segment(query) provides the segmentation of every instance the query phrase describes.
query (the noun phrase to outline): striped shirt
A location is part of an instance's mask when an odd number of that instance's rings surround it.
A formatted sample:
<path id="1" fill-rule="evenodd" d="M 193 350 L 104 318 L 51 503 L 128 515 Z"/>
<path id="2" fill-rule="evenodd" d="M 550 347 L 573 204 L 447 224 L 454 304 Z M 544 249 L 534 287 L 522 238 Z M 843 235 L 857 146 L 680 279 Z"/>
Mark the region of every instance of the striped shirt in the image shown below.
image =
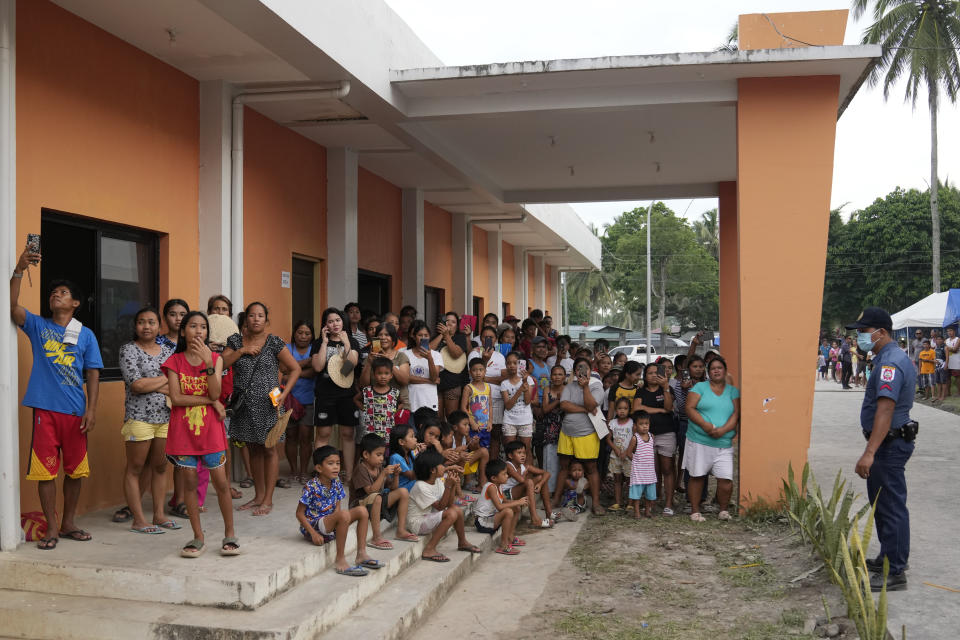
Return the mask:
<path id="1" fill-rule="evenodd" d="M 630 481 L 630 485 L 651 484 L 655 484 L 657 481 L 655 465 L 655 459 L 654 438 L 653 434 L 649 434 L 649 440 L 645 442 L 638 434 L 636 437 L 637 445 L 633 455 L 631 466 Z"/>

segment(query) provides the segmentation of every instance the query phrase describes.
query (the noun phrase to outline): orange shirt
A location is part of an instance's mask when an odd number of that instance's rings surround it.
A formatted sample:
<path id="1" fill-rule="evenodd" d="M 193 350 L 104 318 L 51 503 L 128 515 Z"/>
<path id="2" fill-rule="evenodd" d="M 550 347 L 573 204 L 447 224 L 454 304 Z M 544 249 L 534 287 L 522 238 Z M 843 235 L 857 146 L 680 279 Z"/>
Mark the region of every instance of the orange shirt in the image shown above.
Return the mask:
<path id="1" fill-rule="evenodd" d="M 935 364 L 936 352 L 933 348 L 932 349 L 924 350 L 919 353 L 918 357 L 920 368 L 919 372 L 921 375 L 926 374 L 931 374 L 935 372 Z"/>

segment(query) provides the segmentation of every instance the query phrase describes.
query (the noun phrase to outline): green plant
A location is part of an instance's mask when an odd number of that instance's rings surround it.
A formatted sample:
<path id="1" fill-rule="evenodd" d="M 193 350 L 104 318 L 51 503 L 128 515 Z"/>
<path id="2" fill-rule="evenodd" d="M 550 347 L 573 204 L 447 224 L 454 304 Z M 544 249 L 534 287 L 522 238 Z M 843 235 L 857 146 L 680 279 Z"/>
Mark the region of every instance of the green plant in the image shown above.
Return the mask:
<path id="1" fill-rule="evenodd" d="M 825 500 L 821 490 L 806 464 L 798 486 L 791 465 L 783 484 L 783 497 L 790 519 L 824 562 L 831 580 L 840 587 L 847 605 L 848 615 L 857 627 L 861 640 L 883 640 L 886 636 L 887 601 L 885 583 L 878 600 L 874 602 L 866 560 L 866 551 L 873 531 L 875 505 L 866 504 L 850 516 L 856 497 L 852 490 L 845 490 L 846 482 L 838 470 L 829 500 Z M 889 568 L 885 560 L 884 577 Z M 861 518 L 864 522 L 862 533 L 860 527 Z M 824 601 L 828 619 L 830 614 Z"/>

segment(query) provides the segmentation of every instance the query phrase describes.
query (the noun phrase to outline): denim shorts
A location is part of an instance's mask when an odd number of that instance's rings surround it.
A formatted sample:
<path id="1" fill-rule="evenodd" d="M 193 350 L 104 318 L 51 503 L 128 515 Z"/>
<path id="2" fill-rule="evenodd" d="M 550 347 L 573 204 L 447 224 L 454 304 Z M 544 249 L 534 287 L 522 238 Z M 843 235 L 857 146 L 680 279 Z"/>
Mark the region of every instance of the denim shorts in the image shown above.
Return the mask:
<path id="1" fill-rule="evenodd" d="M 175 466 L 197 470 L 201 462 L 206 469 L 214 469 L 223 466 L 226 461 L 226 451 L 220 451 L 212 453 L 200 455 L 167 455 L 167 459 Z"/>

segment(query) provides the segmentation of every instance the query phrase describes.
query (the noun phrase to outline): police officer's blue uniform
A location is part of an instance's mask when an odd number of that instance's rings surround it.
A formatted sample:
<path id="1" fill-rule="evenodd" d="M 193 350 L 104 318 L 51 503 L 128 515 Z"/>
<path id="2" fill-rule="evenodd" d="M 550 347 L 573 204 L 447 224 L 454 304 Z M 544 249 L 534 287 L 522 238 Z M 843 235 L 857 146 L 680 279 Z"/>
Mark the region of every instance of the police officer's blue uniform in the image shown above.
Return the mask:
<path id="1" fill-rule="evenodd" d="M 871 502 L 877 501 L 875 521 L 877 532 L 881 545 L 881 555 L 888 558 L 890 575 L 902 574 L 908 563 L 910 538 L 905 467 L 915 448 L 915 442 L 904 440 L 899 429 L 909 422 L 916 386 L 916 369 L 907 354 L 891 341 L 878 351 L 873 358 L 873 371 L 867 383 L 860 419 L 864 435 L 868 438 L 873 428 L 878 398 L 889 398 L 896 402 L 890 426 L 890 434 L 874 453 L 874 461 L 867 478 L 868 495 Z"/>

